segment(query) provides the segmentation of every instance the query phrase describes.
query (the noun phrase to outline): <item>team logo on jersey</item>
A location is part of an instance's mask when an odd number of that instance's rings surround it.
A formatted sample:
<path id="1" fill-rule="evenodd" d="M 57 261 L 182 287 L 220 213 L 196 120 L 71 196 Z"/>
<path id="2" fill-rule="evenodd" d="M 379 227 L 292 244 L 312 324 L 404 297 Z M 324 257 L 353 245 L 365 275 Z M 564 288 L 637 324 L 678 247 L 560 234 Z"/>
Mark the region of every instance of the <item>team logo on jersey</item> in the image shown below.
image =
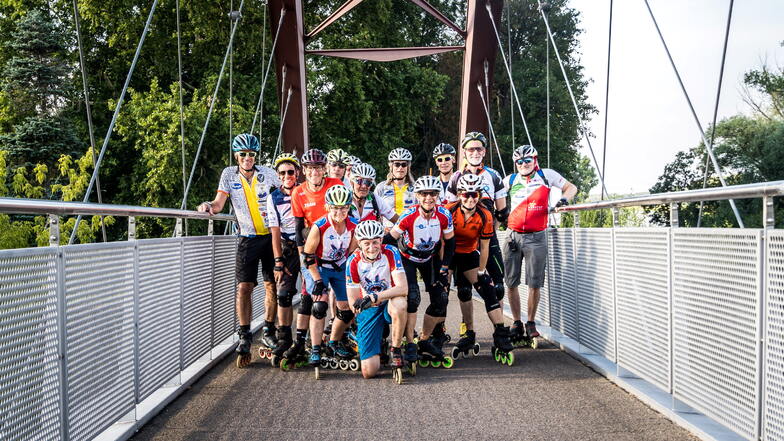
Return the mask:
<path id="1" fill-rule="evenodd" d="M 432 238 L 426 239 L 420 238 L 418 244 L 416 244 L 416 249 L 419 250 L 429 250 L 435 247 L 435 242 Z"/>
<path id="2" fill-rule="evenodd" d="M 343 258 L 345 253 L 345 249 L 341 246 L 342 247 L 337 247 L 333 244 L 330 245 L 331 249 L 328 253 L 328 260 L 339 260 Z"/>
<path id="3" fill-rule="evenodd" d="M 239 182 L 232 182 L 231 185 L 232 188 L 237 190 L 242 188 L 242 184 Z"/>
<path id="4" fill-rule="evenodd" d="M 424 224 L 418 224 L 417 223 L 416 228 L 421 230 L 424 229 L 428 228 L 428 225 Z"/>
<path id="5" fill-rule="evenodd" d="M 386 280 L 381 279 L 380 275 L 376 275 L 374 279 L 364 277 L 364 285 L 365 289 L 368 294 L 377 294 L 387 289 L 387 285 Z"/>

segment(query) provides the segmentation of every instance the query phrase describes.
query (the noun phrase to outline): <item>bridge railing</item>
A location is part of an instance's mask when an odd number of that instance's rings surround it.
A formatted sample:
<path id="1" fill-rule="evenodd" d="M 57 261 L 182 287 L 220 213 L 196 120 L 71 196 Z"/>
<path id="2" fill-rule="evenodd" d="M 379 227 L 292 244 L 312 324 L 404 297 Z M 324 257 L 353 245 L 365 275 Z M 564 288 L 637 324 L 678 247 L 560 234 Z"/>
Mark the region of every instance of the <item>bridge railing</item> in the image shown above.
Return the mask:
<path id="1" fill-rule="evenodd" d="M 546 283 L 541 292 L 539 319 L 558 337 L 565 336 L 577 342 L 579 351 L 601 355 L 625 372 L 642 378 L 673 397 L 673 408 L 694 409 L 747 439 L 784 439 L 784 230 L 774 230 L 773 197 L 784 194 L 784 181 L 652 195 L 569 206 L 564 209 L 578 215 L 584 210 L 612 209 L 616 226 L 609 228 L 557 228 L 548 230 L 549 257 Z M 763 229 L 713 228 L 678 228 L 678 203 L 732 198 L 763 198 Z M 626 228 L 617 225 L 619 207 L 671 204 L 671 227 Z M 521 299 L 523 316 L 527 301 Z"/>
<path id="2" fill-rule="evenodd" d="M 0 212 L 49 214 L 53 246 L 0 251 L 0 440 L 51 439 L 71 440 L 125 437 L 139 425 L 153 407 L 160 407 L 233 347 L 236 236 L 205 236 L 134 240 L 134 217 L 148 216 L 211 221 L 231 221 L 235 217 L 166 209 L 10 199 L 0 199 Z M 129 216 L 129 241 L 59 246 L 58 216 L 75 214 Z M 264 311 L 264 293 L 262 284 L 253 291 L 253 317 L 257 326 Z"/>

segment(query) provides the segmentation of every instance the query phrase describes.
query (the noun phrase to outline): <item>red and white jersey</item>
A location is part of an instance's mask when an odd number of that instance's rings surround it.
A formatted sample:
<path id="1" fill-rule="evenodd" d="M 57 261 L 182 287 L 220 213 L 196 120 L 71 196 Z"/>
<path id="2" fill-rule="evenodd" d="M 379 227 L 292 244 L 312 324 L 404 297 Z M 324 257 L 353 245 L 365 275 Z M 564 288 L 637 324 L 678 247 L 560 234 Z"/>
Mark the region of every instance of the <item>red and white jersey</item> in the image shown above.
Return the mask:
<path id="1" fill-rule="evenodd" d="M 507 223 L 508 227 L 516 232 L 525 233 L 542 231 L 546 229 L 548 225 L 550 187 L 562 188 L 566 181 L 559 173 L 550 169 L 540 169 L 527 177 L 515 172 L 504 179 L 504 184 L 510 196 L 510 212 Z"/>
<path id="2" fill-rule="evenodd" d="M 382 222 L 382 219 L 392 219 L 396 214 L 393 208 L 383 199 L 377 198 L 373 193 L 369 193 L 365 199 L 361 215 L 355 201 L 353 201 L 349 212 L 349 216 L 356 219 L 360 222 L 370 220 L 374 220 Z"/>
<path id="3" fill-rule="evenodd" d="M 421 263 L 426 262 L 432 257 L 432 252 L 445 234 L 453 232 L 453 223 L 451 213 L 444 206 L 436 205 L 432 215 L 429 219 L 425 218 L 417 204 L 404 211 L 394 228 L 401 237 L 402 242 L 405 246 L 401 251 L 401 255 L 412 261 Z M 406 252 L 406 247 L 424 253 L 430 253 L 426 258 L 416 257 Z"/>
<path id="4" fill-rule="evenodd" d="M 362 295 L 369 294 L 376 294 L 395 286 L 392 276 L 395 272 L 400 273 L 404 271 L 400 254 L 396 247 L 390 245 L 386 245 L 382 247 L 379 258 L 374 261 L 369 261 L 362 258 L 361 252 L 358 248 L 349 258 L 346 268 L 346 287 L 361 288 Z"/>
<path id="5" fill-rule="evenodd" d="M 334 262 L 335 265 L 340 266 L 346 261 L 346 255 L 352 239 L 357 223 L 354 219 L 346 218 L 345 223 L 345 228 L 342 234 L 337 232 L 328 215 L 326 215 L 317 220 L 314 224 L 314 227 L 318 228 L 321 236 L 319 244 L 316 251 L 316 255 L 319 261 L 325 261 Z"/>

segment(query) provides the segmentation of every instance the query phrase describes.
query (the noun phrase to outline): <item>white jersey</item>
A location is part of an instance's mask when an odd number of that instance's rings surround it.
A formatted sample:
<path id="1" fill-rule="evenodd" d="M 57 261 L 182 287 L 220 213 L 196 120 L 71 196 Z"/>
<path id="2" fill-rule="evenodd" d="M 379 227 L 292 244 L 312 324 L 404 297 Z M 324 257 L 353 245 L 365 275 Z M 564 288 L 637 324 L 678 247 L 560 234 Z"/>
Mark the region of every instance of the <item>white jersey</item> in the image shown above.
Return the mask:
<path id="1" fill-rule="evenodd" d="M 385 200 L 376 198 L 373 193 L 369 193 L 364 202 L 361 214 L 360 214 L 355 202 L 353 201 L 350 209 L 349 216 L 356 219 L 360 222 L 368 220 L 376 220 L 380 222 L 384 219 L 392 219 L 396 214 L 393 208 L 387 204 Z"/>
<path id="2" fill-rule="evenodd" d="M 227 195 L 230 199 L 239 225 L 240 235 L 244 236 L 269 235 L 269 222 L 267 208 L 267 199 L 273 188 L 281 185 L 276 172 L 268 167 L 256 165 L 250 182 L 241 174 L 238 166 L 231 166 L 224 169 L 221 175 L 218 191 Z"/>
<path id="3" fill-rule="evenodd" d="M 343 233 L 338 233 L 327 215 L 319 219 L 314 223 L 314 227 L 318 228 L 321 236 L 316 255 L 320 262 L 324 261 L 333 263 L 337 266 L 341 266 L 346 261 L 348 248 L 349 248 L 357 223 L 354 219 L 348 218 L 345 221 L 345 228 Z"/>
<path id="4" fill-rule="evenodd" d="M 346 267 L 346 286 L 352 288 L 360 288 L 363 295 L 368 294 L 377 294 L 390 288 L 395 286 L 392 276 L 396 273 L 403 273 L 404 271 L 400 254 L 395 246 L 389 245 L 384 245 L 381 250 L 381 255 L 374 261 L 368 261 L 362 258 L 361 251 L 357 249 L 349 258 Z"/>
<path id="5" fill-rule="evenodd" d="M 488 203 L 500 199 L 507 197 L 507 191 L 504 187 L 500 174 L 495 170 L 485 165 L 478 174 L 481 180 L 481 196 L 483 200 L 488 200 L 484 204 L 494 213 L 494 204 Z M 457 182 L 463 174 L 470 173 L 466 167 L 463 171 L 458 171 L 453 174 L 446 191 L 446 198 L 451 202 L 457 201 Z"/>
<path id="6" fill-rule="evenodd" d="M 291 195 L 283 193 L 282 189 L 278 188 L 271 193 L 267 200 L 268 227 L 280 227 L 281 238 L 292 241 L 295 241 L 296 225 L 296 221 L 291 209 Z"/>

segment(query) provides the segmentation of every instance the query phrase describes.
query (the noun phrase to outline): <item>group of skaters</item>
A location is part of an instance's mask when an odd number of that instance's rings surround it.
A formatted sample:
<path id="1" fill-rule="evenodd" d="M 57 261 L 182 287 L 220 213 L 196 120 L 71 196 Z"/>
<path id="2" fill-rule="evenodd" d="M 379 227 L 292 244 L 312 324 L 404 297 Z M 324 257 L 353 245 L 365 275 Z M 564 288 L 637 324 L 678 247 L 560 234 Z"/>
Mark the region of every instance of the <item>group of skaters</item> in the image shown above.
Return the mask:
<path id="1" fill-rule="evenodd" d="M 488 140 L 479 132 L 470 132 L 460 141 L 465 165 L 456 170 L 456 148 L 442 142 L 432 152 L 439 176 L 424 175 L 415 180 L 411 171 L 413 157 L 409 149 L 397 148 L 388 153 L 388 175 L 378 183 L 375 168 L 338 148 L 327 153 L 312 148 L 299 157 L 286 152 L 273 159 L 272 168 L 256 164 L 260 149 L 258 138 L 250 134 L 238 134 L 232 145 L 237 165 L 223 169 L 215 200 L 199 204 L 198 211 L 218 214 L 230 197 L 239 228 L 236 262 L 238 336 L 237 367 L 246 367 L 251 361 L 251 295 L 255 286 L 260 262 L 266 294 L 260 354 L 284 370 L 307 365 L 314 366 L 317 379 L 321 367 L 361 370 L 364 378 L 373 378 L 385 363 L 392 367 L 395 381 L 402 382 L 404 368 L 414 375 L 417 366 L 451 367 L 458 356 L 479 353 L 474 327 L 472 291 L 479 294 L 494 328 L 492 354 L 496 361 L 512 365 L 514 347 L 533 343 L 539 335 L 535 322 L 540 289 L 543 285 L 547 256 L 546 231 L 551 210 L 569 202 L 578 190 L 555 171 L 539 167 L 537 150 L 529 145 L 517 147 L 512 154 L 516 172 L 505 177 L 484 164 Z M 443 349 L 451 339 L 444 326 L 451 284 L 455 284 L 462 315 L 460 338 L 447 356 Z M 519 290 L 523 261 L 528 289 L 527 322 L 521 320 Z M 419 278 L 429 298 L 421 329 L 415 330 L 421 297 Z M 502 301 L 507 290 L 514 322 L 511 328 L 504 324 Z M 552 186 L 561 189 L 563 197 L 552 207 L 549 201 Z M 496 231 L 503 224 L 510 232 L 500 244 Z M 301 295 L 295 320 L 292 302 L 301 285 Z"/>

